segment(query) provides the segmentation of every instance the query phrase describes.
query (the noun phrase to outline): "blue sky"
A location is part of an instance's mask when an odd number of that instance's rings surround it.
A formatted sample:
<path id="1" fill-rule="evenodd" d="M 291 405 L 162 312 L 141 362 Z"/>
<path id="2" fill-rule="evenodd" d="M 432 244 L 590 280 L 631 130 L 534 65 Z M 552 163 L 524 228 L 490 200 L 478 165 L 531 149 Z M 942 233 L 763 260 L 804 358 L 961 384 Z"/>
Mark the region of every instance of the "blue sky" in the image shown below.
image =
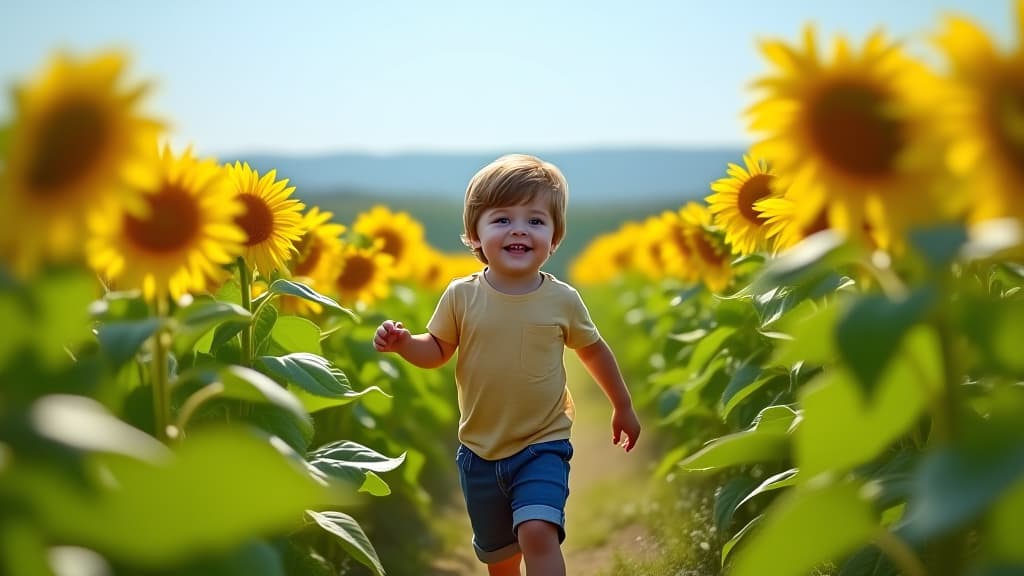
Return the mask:
<path id="1" fill-rule="evenodd" d="M 737 145 L 749 141 L 741 111 L 752 101 L 746 85 L 768 67 L 756 48 L 756 38 L 797 39 L 804 23 L 813 22 L 825 33 L 843 32 L 859 39 L 878 26 L 919 46 L 947 12 L 971 16 L 1004 42 L 1015 40 L 1013 5 L 1010 0 L 671 0 L 373 1 L 249 1 L 23 0 L 6 3 L 0 40 L 0 81 L 6 86 L 35 72 L 58 47 L 82 55 L 106 48 L 123 48 L 131 55 L 131 77 L 155 81 L 146 109 L 170 122 L 174 143 L 193 143 L 201 153 L 371 151 L 497 151 L 588 147 Z M 0 103 L 0 118 L 10 116 L 9 100 Z"/>

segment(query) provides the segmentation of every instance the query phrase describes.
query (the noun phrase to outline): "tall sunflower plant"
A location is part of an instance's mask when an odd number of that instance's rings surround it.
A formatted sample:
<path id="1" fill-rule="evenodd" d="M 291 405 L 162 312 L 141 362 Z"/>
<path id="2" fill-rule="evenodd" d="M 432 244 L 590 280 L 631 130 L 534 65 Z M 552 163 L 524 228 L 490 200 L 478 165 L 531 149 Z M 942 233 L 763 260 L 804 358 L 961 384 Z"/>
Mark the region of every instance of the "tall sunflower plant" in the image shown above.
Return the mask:
<path id="1" fill-rule="evenodd" d="M 273 304 L 286 295 L 346 314 L 349 310 L 300 281 L 289 279 L 288 267 L 304 234 L 300 203 L 290 197 L 292 189 L 272 171 L 261 176 L 244 164 L 227 165 L 155 144 L 160 123 L 139 112 L 146 84 L 126 85 L 123 55 L 105 54 L 89 60 L 62 55 L 35 81 L 17 87 L 0 160 L 0 311 L 5 323 L 0 351 L 0 569 L 13 574 L 62 574 L 60 566 L 88 564 L 110 574 L 156 571 L 170 573 L 280 574 L 332 570 L 324 558 L 352 557 L 377 575 L 385 569 L 360 524 L 344 511 L 360 502 L 359 494 L 384 495 L 390 490 L 379 474 L 399 468 L 406 456 L 389 457 L 347 438 L 316 436 L 312 414 L 382 393 L 376 386 L 354 391 L 345 373 L 323 355 L 320 328 L 308 319 L 279 313 Z M 270 281 L 263 295 L 250 298 L 253 277 Z M 326 543 L 310 534 L 331 535 Z"/>
<path id="2" fill-rule="evenodd" d="M 752 131 L 760 135 L 743 165 L 729 166 L 727 177 L 712 184 L 703 230 L 718 230 L 728 249 L 732 275 L 727 282 L 706 274 L 709 251 L 693 241 L 673 250 L 674 235 L 662 233 L 665 276 L 654 283 L 634 261 L 634 275 L 602 281 L 616 286 L 595 313 L 614 312 L 624 324 L 615 334 L 644 333 L 647 344 L 622 360 L 626 371 L 646 381 L 636 398 L 655 413 L 660 433 L 678 438 L 677 447 L 665 454 L 658 474 L 695 473 L 717 482 L 714 521 L 724 574 L 831 572 L 841 574 L 992 574 L 1024 568 L 1018 519 L 1024 511 L 1024 367 L 1019 350 L 1024 322 L 1024 200 L 1009 183 L 1020 164 L 1017 112 L 1011 95 L 1019 92 L 1020 47 L 1002 55 L 980 26 L 953 16 L 934 38 L 949 67 L 935 72 L 907 56 L 901 44 L 874 33 L 859 47 L 840 37 L 827 57 L 810 27 L 799 45 L 767 40 L 761 47 L 773 69 L 754 84 L 761 97 L 749 111 Z"/>

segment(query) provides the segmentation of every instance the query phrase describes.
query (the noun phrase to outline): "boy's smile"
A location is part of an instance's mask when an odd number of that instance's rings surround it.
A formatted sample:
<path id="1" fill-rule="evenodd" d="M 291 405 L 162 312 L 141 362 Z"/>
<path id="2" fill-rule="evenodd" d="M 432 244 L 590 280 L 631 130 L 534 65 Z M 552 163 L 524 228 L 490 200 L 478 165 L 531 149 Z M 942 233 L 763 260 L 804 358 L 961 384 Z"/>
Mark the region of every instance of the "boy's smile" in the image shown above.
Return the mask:
<path id="1" fill-rule="evenodd" d="M 554 227 L 549 202 L 541 194 L 526 204 L 485 209 L 476 225 L 476 238 L 471 243 L 482 250 L 492 274 L 492 280 L 514 283 L 518 281 L 534 282 L 536 275 L 556 247 L 553 242 Z"/>

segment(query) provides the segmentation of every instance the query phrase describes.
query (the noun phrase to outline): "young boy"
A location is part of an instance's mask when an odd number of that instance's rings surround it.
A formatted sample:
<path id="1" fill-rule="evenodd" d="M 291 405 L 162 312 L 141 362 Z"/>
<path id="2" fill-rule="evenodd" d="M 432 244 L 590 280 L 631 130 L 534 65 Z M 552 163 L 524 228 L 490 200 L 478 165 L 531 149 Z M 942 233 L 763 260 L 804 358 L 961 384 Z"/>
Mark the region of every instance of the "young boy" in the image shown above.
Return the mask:
<path id="1" fill-rule="evenodd" d="M 573 452 L 569 439 L 575 410 L 566 383 L 562 354 L 565 346 L 573 348 L 612 404 L 612 438 L 628 452 L 635 446 L 641 428 L 613 353 L 598 333 L 576 289 L 539 270 L 564 238 L 568 184 L 557 167 L 530 155 L 504 155 L 479 171 L 470 182 L 465 195 L 463 241 L 486 266 L 482 272 L 450 282 L 423 334 L 414 334 L 395 321 L 385 321 L 377 329 L 373 343 L 379 352 L 395 352 L 419 368 L 441 367 L 459 349 L 456 373 L 460 413 L 458 463 L 461 484 L 474 534 L 474 548 L 492 576 L 520 575 L 520 560 L 524 559 L 529 576 L 565 575 L 565 567 L 559 544 L 564 540 L 564 508 L 568 492 L 569 461 Z"/>

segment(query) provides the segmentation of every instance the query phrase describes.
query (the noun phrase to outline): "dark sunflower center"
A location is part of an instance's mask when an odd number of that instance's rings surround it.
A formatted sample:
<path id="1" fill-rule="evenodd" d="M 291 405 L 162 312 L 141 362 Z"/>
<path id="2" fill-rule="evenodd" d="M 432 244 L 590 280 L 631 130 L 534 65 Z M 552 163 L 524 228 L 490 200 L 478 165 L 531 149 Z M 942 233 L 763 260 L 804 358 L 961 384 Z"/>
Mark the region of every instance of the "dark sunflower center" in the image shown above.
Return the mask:
<path id="1" fill-rule="evenodd" d="M 1024 77 L 1009 79 L 993 93 L 990 122 L 998 146 L 1007 161 L 1017 170 L 1019 174 L 1024 173 Z"/>
<path id="2" fill-rule="evenodd" d="M 707 234 L 702 231 L 693 235 L 693 241 L 694 249 L 703 261 L 712 265 L 717 265 L 721 263 L 722 258 L 719 252 L 707 237 Z"/>
<path id="3" fill-rule="evenodd" d="M 357 254 L 346 259 L 342 272 L 337 281 L 337 287 L 343 292 L 354 292 L 360 290 L 370 283 L 373 278 L 374 269 L 374 263 L 369 257 Z"/>
<path id="4" fill-rule="evenodd" d="M 68 185 L 87 175 L 104 153 L 110 139 L 109 121 L 103 110 L 92 102 L 79 100 L 72 100 L 63 103 L 44 120 L 39 132 L 38 148 L 31 153 L 28 169 L 28 181 L 32 189 L 43 195 L 52 195 L 65 190 Z"/>
<path id="5" fill-rule="evenodd" d="M 404 250 L 404 240 L 399 234 L 392 230 L 383 229 L 376 232 L 376 237 L 383 239 L 383 245 L 381 251 L 393 257 L 396 261 L 400 260 Z"/>
<path id="6" fill-rule="evenodd" d="M 905 143 L 904 124 L 890 110 L 891 99 L 888 94 L 877 88 L 851 82 L 838 82 L 821 94 L 810 110 L 810 131 L 815 145 L 831 166 L 857 178 L 878 179 L 891 175 Z"/>
<path id="7" fill-rule="evenodd" d="M 252 194 L 239 194 L 245 210 L 235 218 L 235 223 L 244 230 L 248 238 L 246 245 L 251 246 L 259 244 L 271 236 L 273 229 L 273 214 L 265 202 L 260 198 Z"/>
<path id="8" fill-rule="evenodd" d="M 149 204 L 149 214 L 144 218 L 127 215 L 124 222 L 126 235 L 134 244 L 149 252 L 159 254 L 175 252 L 194 244 L 200 228 L 200 213 L 195 199 L 183 189 L 173 185 L 167 185 L 157 194 L 147 197 Z"/>
<path id="9" fill-rule="evenodd" d="M 821 208 L 818 212 L 816 219 L 808 225 L 803 227 L 803 235 L 806 237 L 829 228 L 828 210 L 825 208 Z"/>
<path id="10" fill-rule="evenodd" d="M 756 174 L 744 183 L 740 188 L 737 201 L 739 210 L 743 217 L 751 223 L 759 226 L 764 223 L 760 216 L 760 212 L 754 208 L 754 204 L 761 199 L 769 195 L 772 176 L 768 174 Z"/>
<path id="11" fill-rule="evenodd" d="M 311 233 L 307 232 L 296 246 L 297 252 L 299 254 L 298 259 L 294 266 L 293 273 L 298 276 L 309 276 L 315 268 L 321 257 L 323 251 L 321 242 Z"/>
<path id="12" fill-rule="evenodd" d="M 692 255 L 692 249 L 687 241 L 683 229 L 679 224 L 672 226 L 669 236 L 671 241 L 686 258 Z"/>

